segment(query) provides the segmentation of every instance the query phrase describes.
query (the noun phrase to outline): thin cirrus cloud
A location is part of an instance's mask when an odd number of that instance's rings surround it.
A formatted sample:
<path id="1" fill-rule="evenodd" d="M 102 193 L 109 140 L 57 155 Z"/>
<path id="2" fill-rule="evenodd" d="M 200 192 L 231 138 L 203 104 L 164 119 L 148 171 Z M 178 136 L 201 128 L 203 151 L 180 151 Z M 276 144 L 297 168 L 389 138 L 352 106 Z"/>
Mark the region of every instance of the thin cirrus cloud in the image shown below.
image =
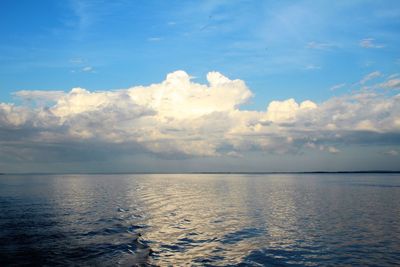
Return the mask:
<path id="1" fill-rule="evenodd" d="M 336 45 L 331 43 L 317 42 L 313 41 L 308 43 L 307 42 L 306 48 L 318 50 L 330 50 L 339 46 Z"/>
<path id="2" fill-rule="evenodd" d="M 359 45 L 364 48 L 383 48 L 386 47 L 382 44 L 379 44 L 375 42 L 375 39 L 371 38 L 366 38 L 361 40 L 360 39 Z"/>
<path id="3" fill-rule="evenodd" d="M 372 72 L 363 77 L 360 81 L 360 84 L 364 84 L 371 80 L 372 80 L 381 76 L 382 76 L 382 73 L 378 71 L 373 71 L 375 72 Z"/>
<path id="4" fill-rule="evenodd" d="M 81 71 L 84 72 L 94 72 L 94 68 L 90 66 L 86 66 L 82 68 Z"/>
<path id="5" fill-rule="evenodd" d="M 162 40 L 162 38 L 160 37 L 151 37 L 147 39 L 148 41 L 153 42 L 157 42 Z"/>
<path id="6" fill-rule="evenodd" d="M 341 84 L 337 84 L 330 87 L 330 91 L 335 91 L 342 88 L 346 86 L 346 83 L 339 83 Z"/>
<path id="7" fill-rule="evenodd" d="M 391 79 L 381 84 L 381 87 L 391 89 L 400 89 L 400 79 L 398 78 L 394 78 L 396 79 Z"/>
<path id="8" fill-rule="evenodd" d="M 316 65 L 312 64 L 309 64 L 305 66 L 304 69 L 307 70 L 317 70 L 321 69 L 321 66 Z"/>
<path id="9" fill-rule="evenodd" d="M 162 157 L 238 157 L 252 151 L 283 154 L 301 150 L 306 151 L 312 149 L 333 154 L 342 153 L 341 146 L 399 145 L 400 135 L 400 95 L 386 94 L 373 89 L 356 91 L 350 94 L 332 98 L 318 104 L 308 99 L 300 103 L 293 99 L 271 101 L 263 111 L 253 111 L 240 109 L 241 105 L 249 101 L 253 94 L 244 81 L 238 79 L 232 80 L 217 72 L 207 73 L 207 84 L 196 83 L 185 71 L 176 71 L 167 75 L 164 81 L 146 86 L 137 86 L 125 89 L 92 92 L 82 88 L 73 88 L 70 92 L 54 91 L 19 91 L 14 94 L 23 100 L 20 105 L 0 103 L 0 134 L 2 138 L 2 146 L 8 148 L 0 153 L 1 158 L 8 157 L 9 161 L 28 160 L 34 161 L 43 156 L 40 151 L 47 151 L 42 147 L 47 144 L 53 152 L 68 147 L 90 143 L 98 147 L 111 149 L 116 153 L 129 147 L 129 153 L 148 153 Z M 60 152 L 57 154 L 61 161 L 66 155 Z M 20 149 L 21 147 L 30 148 L 29 152 Z M 36 105 L 26 104 L 27 99 Z"/>

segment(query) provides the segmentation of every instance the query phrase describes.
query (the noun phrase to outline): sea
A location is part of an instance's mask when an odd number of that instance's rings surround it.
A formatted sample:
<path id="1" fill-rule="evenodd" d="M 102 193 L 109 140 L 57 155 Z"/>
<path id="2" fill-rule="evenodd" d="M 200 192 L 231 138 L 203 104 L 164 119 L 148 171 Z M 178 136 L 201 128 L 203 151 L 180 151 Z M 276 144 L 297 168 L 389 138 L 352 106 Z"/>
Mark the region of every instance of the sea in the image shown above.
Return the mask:
<path id="1" fill-rule="evenodd" d="M 316 174 L 118 174 L 0 175 L 0 266 L 400 266 L 400 174 L 364 173 Z"/>

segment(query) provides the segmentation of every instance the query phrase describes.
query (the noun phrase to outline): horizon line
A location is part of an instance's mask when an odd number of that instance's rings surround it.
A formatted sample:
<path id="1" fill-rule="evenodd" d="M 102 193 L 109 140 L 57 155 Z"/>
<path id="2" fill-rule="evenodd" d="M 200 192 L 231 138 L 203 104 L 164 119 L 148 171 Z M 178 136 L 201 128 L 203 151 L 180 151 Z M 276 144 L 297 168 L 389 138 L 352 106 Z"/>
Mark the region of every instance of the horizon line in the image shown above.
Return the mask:
<path id="1" fill-rule="evenodd" d="M 125 172 L 22 172 L 20 173 L 16 172 L 4 173 L 0 173 L 0 175 L 79 175 L 77 174 L 86 175 L 97 175 L 130 174 L 249 174 L 253 175 L 264 174 L 363 174 L 372 173 L 380 174 L 389 173 L 387 174 L 394 173 L 392 174 L 400 173 L 400 170 L 360 170 L 350 171 L 347 170 L 343 171 L 256 171 L 252 172 L 240 171 L 204 171 L 182 172 L 154 172 L 150 171 L 138 172 L 131 171 Z"/>

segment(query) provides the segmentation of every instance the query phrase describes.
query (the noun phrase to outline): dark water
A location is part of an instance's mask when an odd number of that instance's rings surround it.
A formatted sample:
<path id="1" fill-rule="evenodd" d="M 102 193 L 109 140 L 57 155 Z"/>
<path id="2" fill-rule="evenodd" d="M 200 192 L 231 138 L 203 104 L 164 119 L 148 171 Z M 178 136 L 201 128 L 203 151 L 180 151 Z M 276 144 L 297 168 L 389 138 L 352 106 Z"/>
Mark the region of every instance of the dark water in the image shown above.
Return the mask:
<path id="1" fill-rule="evenodd" d="M 70 175 L 0 176 L 0 266 L 38 265 L 51 266 L 61 265 L 90 266 L 135 266 L 139 265 L 174 266 L 196 265 L 203 266 L 313 266 L 347 265 L 368 266 L 391 266 L 400 265 L 400 176 L 395 174 L 285 175 L 153 175 Z"/>

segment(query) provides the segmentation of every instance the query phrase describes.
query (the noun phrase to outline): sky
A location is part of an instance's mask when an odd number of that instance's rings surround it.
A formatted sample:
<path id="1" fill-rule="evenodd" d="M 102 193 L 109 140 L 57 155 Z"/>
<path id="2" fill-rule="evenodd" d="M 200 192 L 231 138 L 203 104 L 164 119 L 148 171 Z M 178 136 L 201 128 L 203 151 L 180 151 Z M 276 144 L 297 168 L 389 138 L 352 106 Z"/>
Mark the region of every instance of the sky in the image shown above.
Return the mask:
<path id="1" fill-rule="evenodd" d="M 400 170 L 400 1 L 268 1 L 132 1 L 72 0 L 58 1 L 2 0 L 0 7 L 0 172 L 100 172 L 287 171 Z"/>

